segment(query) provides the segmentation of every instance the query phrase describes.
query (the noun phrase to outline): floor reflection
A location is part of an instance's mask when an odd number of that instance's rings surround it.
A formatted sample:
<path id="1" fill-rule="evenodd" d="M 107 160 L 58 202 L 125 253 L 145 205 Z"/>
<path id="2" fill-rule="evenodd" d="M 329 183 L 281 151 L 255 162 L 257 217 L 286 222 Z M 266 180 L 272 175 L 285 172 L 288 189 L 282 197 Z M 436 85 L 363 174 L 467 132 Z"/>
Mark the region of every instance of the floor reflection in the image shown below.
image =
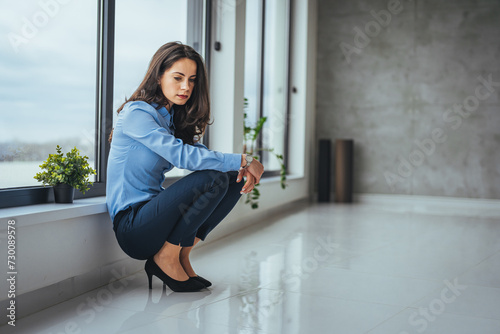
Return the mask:
<path id="1" fill-rule="evenodd" d="M 167 316 L 163 314 L 176 314 L 172 312 L 175 308 L 180 309 L 178 313 L 182 313 L 183 310 L 192 308 L 194 303 L 201 302 L 213 293 L 208 289 L 194 293 L 175 293 L 163 285 L 159 299 L 155 294 L 154 289 L 147 289 L 148 298 L 144 310 L 136 313 L 124 321 L 116 333 L 120 333 L 137 327 L 148 326 L 148 331 L 158 329 L 157 333 L 204 333 L 199 324 L 182 321 L 178 318 L 177 327 L 172 327 L 172 321 L 167 328 L 160 320 Z M 199 329 L 198 332 L 193 330 Z"/>

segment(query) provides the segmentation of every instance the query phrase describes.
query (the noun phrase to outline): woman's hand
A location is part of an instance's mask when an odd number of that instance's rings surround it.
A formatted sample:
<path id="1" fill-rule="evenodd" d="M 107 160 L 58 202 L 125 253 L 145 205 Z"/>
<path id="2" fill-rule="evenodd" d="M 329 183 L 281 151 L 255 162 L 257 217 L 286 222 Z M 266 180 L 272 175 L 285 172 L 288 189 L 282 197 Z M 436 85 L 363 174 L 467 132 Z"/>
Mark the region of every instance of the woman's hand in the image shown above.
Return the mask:
<path id="1" fill-rule="evenodd" d="M 262 175 L 264 171 L 264 168 L 260 161 L 253 159 L 249 166 L 245 168 L 249 173 L 253 175 L 255 179 L 255 184 L 258 184 Z M 242 153 L 241 158 L 241 167 L 245 166 L 246 165 L 246 161 L 245 157 L 248 155 Z"/>
<path id="2" fill-rule="evenodd" d="M 256 183 L 255 181 L 255 177 L 251 174 L 249 173 L 247 169 L 243 168 L 240 168 L 238 173 L 237 182 L 240 182 L 245 175 L 247 177 L 246 182 L 243 187 L 240 193 L 243 194 L 250 193 L 253 189 Z"/>
<path id="3" fill-rule="evenodd" d="M 248 167 L 246 168 L 241 167 L 238 175 L 237 182 L 240 182 L 243 176 L 247 176 L 247 181 L 242 189 L 242 193 L 248 193 L 253 190 L 254 186 L 260 182 L 260 179 L 264 171 L 264 167 L 258 160 L 254 159 Z M 242 155 L 242 161 L 244 161 L 244 157 Z"/>
<path id="4" fill-rule="evenodd" d="M 255 184 L 258 184 L 264 171 L 264 168 L 260 161 L 253 159 L 253 160 L 251 163 L 246 169 L 248 173 L 254 176 L 255 180 Z"/>

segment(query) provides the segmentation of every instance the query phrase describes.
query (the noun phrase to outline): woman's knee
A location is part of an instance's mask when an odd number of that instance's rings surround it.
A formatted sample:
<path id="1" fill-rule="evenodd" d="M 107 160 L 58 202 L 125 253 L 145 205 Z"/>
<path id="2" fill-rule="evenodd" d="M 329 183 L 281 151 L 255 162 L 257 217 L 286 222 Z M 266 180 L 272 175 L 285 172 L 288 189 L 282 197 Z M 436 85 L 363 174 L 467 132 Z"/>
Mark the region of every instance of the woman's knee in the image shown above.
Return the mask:
<path id="1" fill-rule="evenodd" d="M 215 170 L 204 170 L 204 171 L 208 178 L 210 182 L 209 183 L 212 190 L 214 190 L 227 189 L 229 184 L 229 176 L 227 172 L 222 172 Z"/>

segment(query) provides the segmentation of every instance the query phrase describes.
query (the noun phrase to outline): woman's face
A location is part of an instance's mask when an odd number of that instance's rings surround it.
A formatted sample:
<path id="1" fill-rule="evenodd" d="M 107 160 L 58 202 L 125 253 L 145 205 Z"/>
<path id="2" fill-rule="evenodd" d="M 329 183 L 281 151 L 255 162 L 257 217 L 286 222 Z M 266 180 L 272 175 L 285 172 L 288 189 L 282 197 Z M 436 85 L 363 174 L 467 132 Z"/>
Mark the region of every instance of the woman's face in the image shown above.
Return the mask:
<path id="1" fill-rule="evenodd" d="M 160 80 L 160 84 L 163 94 L 171 103 L 179 105 L 184 105 L 189 99 L 194 89 L 196 76 L 197 66 L 195 61 L 187 58 L 182 58 L 173 64 L 170 68 L 165 71 Z M 172 106 L 171 105 L 166 106 L 169 111 Z"/>

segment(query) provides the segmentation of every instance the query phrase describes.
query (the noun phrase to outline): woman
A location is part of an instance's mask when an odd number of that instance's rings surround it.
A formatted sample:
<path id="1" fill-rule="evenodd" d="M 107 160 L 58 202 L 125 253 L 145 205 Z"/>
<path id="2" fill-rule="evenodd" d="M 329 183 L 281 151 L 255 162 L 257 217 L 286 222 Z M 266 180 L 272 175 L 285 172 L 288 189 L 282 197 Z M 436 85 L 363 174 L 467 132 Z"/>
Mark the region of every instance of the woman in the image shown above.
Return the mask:
<path id="1" fill-rule="evenodd" d="M 177 42 L 164 44 L 153 56 L 144 79 L 132 96 L 118 109 L 118 118 L 110 137 L 111 143 L 107 172 L 107 205 L 118 243 L 125 253 L 136 259 L 147 259 L 145 269 L 152 289 L 152 275 L 157 276 L 175 292 L 197 291 L 211 285 L 209 281 L 196 274 L 190 263 L 189 255 L 193 247 L 209 233 L 232 209 L 242 194 L 250 192 L 259 181 L 264 170 L 261 163 L 244 154 L 223 153 L 210 150 L 197 141 L 202 137 L 210 118 L 210 109 L 206 71 L 201 56 L 192 48 Z M 174 166 L 194 171 L 165 189 L 161 186 L 165 178 L 164 174 Z M 246 176 L 246 182 L 243 187 L 238 183 Z"/>

